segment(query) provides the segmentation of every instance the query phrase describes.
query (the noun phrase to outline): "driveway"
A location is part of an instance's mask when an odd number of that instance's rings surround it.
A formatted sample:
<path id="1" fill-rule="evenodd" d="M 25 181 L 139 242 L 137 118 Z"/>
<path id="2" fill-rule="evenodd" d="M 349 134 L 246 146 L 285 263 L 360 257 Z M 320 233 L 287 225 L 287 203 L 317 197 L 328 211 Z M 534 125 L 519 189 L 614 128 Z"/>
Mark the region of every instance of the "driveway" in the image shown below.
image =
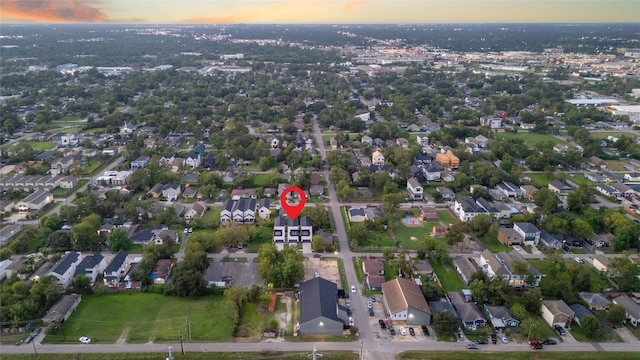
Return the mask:
<path id="1" fill-rule="evenodd" d="M 640 344 L 640 340 L 633 335 L 626 327 L 616 327 L 615 331 L 625 343 L 638 344 Z"/>

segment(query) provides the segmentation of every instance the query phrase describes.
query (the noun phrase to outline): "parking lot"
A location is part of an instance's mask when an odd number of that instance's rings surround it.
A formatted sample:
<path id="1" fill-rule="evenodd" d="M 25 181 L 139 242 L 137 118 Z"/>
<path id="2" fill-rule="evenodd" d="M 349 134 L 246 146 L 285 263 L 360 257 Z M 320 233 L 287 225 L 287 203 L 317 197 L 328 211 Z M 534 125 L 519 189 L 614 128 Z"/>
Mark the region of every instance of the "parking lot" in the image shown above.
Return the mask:
<path id="1" fill-rule="evenodd" d="M 338 265 L 336 260 L 331 260 L 311 257 L 307 259 L 304 264 L 305 274 L 304 280 L 309 280 L 315 277 L 317 272 L 318 276 L 335 283 L 341 288 L 341 284 L 339 274 Z"/>
<path id="2" fill-rule="evenodd" d="M 256 285 L 263 286 L 264 284 L 263 280 L 258 277 L 258 264 L 254 262 L 221 262 L 217 260 L 211 262 L 204 275 L 205 281 L 219 281 L 226 276 L 231 276 L 232 279 L 229 286 L 238 285 L 245 287 L 250 287 L 255 284 Z"/>

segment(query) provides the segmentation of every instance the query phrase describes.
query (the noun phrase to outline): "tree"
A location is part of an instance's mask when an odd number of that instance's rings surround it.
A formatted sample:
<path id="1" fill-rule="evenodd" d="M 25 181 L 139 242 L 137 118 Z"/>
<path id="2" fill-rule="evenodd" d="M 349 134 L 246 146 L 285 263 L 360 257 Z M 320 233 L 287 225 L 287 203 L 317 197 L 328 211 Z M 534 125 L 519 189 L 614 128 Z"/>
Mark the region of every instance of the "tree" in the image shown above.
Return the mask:
<path id="1" fill-rule="evenodd" d="M 510 307 L 510 311 L 514 318 L 521 320 L 519 321 L 523 321 L 528 318 L 529 318 L 529 313 L 521 303 L 515 303 Z"/>
<path id="2" fill-rule="evenodd" d="M 128 250 L 133 244 L 132 240 L 128 237 L 125 231 L 119 228 L 115 228 L 109 233 L 108 240 L 108 244 L 111 251 L 115 253 L 122 249 L 123 250 Z"/>
<path id="3" fill-rule="evenodd" d="M 329 216 L 326 207 L 319 204 L 315 206 L 306 206 L 302 211 L 301 215 L 310 217 L 311 222 L 316 229 L 321 229 L 319 228 L 327 229 L 330 227 Z"/>
<path id="4" fill-rule="evenodd" d="M 460 322 L 458 318 L 450 312 L 446 311 L 440 311 L 435 314 L 432 322 L 432 326 L 439 338 L 446 339 L 453 337 L 455 337 L 459 327 L 460 327 Z"/>
<path id="5" fill-rule="evenodd" d="M 493 221 L 492 217 L 486 214 L 481 214 L 474 217 L 471 221 L 471 227 L 477 234 L 480 237 L 484 236 L 488 232 L 491 225 L 492 225 Z"/>
<path id="6" fill-rule="evenodd" d="M 422 286 L 422 292 L 427 301 L 436 301 L 441 300 L 444 295 L 444 293 L 442 289 L 434 283 L 432 282 L 424 282 Z"/>
<path id="7" fill-rule="evenodd" d="M 626 310 L 620 305 L 616 304 L 612 304 L 609 309 L 607 316 L 608 321 L 609 321 L 613 324 L 618 325 L 625 321 L 626 315 Z"/>
<path id="8" fill-rule="evenodd" d="M 74 277 L 74 288 L 78 293 L 83 294 L 87 294 L 91 293 L 92 290 L 91 285 L 91 279 L 87 276 L 83 274 L 81 274 Z"/>
<path id="9" fill-rule="evenodd" d="M 98 250 L 99 246 L 97 232 L 101 225 L 101 221 L 100 216 L 96 214 L 92 214 L 82 219 L 80 223 L 74 225 L 71 231 L 72 235 L 72 240 L 74 249 L 81 251 L 94 250 Z"/>
<path id="10" fill-rule="evenodd" d="M 462 243 L 465 237 L 465 233 L 467 229 L 467 224 L 463 222 L 458 221 L 453 224 L 452 225 L 449 230 L 445 236 L 448 244 L 452 246 L 458 243 Z"/>
<path id="11" fill-rule="evenodd" d="M 241 317 L 242 315 L 242 309 L 244 305 L 248 298 L 248 290 L 241 286 L 233 286 L 228 288 L 224 291 L 224 295 L 228 303 L 233 306 L 237 314 Z"/>
<path id="12" fill-rule="evenodd" d="M 56 251 L 66 251 L 72 249 L 71 239 L 68 231 L 59 230 L 50 234 L 47 239 L 46 245 Z"/>
<path id="13" fill-rule="evenodd" d="M 266 283 L 270 283 L 277 288 L 291 288 L 295 284 L 304 279 L 304 256 L 295 248 L 290 246 L 286 246 L 279 252 L 273 244 L 265 244 L 260 248 L 258 270 L 259 275 Z"/>
<path id="14" fill-rule="evenodd" d="M 216 237 L 220 239 L 223 245 L 228 246 L 235 247 L 243 244 L 248 241 L 249 234 L 248 230 L 246 226 L 240 225 L 234 222 L 228 224 L 220 227 L 216 232 Z"/>
<path id="15" fill-rule="evenodd" d="M 551 214 L 556 208 L 559 203 L 557 196 L 551 191 L 547 188 L 541 188 L 532 195 L 535 204 L 541 208 L 546 214 Z"/>
<path id="16" fill-rule="evenodd" d="M 624 251 L 623 257 L 610 258 L 610 270 L 614 280 L 618 286 L 618 290 L 622 292 L 636 291 L 640 291 L 640 284 L 637 279 L 640 274 L 640 264 L 637 263 L 630 259 L 628 251 Z"/>
<path id="17" fill-rule="evenodd" d="M 347 201 L 352 199 L 356 194 L 356 190 L 350 187 L 349 185 L 346 181 L 342 180 L 336 186 L 336 194 L 339 200 L 342 201 Z"/>
<path id="18" fill-rule="evenodd" d="M 383 195 L 382 200 L 382 209 L 385 214 L 391 214 L 395 212 L 398 208 L 400 204 L 404 201 L 405 197 L 404 193 L 391 193 Z"/>
<path id="19" fill-rule="evenodd" d="M 600 337 L 601 331 L 602 326 L 598 318 L 594 316 L 586 316 L 581 320 L 580 325 L 583 330 L 588 337 L 594 339 Z"/>
<path id="20" fill-rule="evenodd" d="M 343 169 L 338 167 L 332 167 L 330 171 L 329 177 L 329 181 L 333 184 L 337 184 L 342 181 L 344 181 L 349 182 L 350 176 L 349 178 L 349 173 Z"/>
<path id="21" fill-rule="evenodd" d="M 593 230 L 590 224 L 589 223 L 582 219 L 574 218 L 571 223 L 571 232 L 574 234 L 583 238 L 588 238 L 593 234 Z"/>
<path id="22" fill-rule="evenodd" d="M 324 246 L 323 242 L 322 237 L 318 235 L 314 235 L 312 238 L 312 244 L 311 242 L 312 250 L 315 252 L 320 252 L 324 250 Z"/>

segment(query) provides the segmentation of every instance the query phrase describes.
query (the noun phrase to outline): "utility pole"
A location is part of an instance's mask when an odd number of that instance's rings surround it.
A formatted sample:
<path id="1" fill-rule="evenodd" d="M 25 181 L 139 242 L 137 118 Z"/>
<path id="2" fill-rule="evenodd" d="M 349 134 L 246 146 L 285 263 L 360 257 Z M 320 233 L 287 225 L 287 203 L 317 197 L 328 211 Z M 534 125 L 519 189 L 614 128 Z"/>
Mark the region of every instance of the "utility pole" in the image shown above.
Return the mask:
<path id="1" fill-rule="evenodd" d="M 32 343 L 35 355 L 38 356 L 38 354 L 35 344 L 35 340 L 36 339 L 32 340 Z"/>
<path id="2" fill-rule="evenodd" d="M 180 334 L 181 351 L 183 355 L 185 354 L 184 345 L 184 341 L 182 328 L 181 325 L 178 329 L 178 330 Z"/>
<path id="3" fill-rule="evenodd" d="M 190 320 L 188 316 L 184 318 L 186 319 L 185 320 L 187 324 L 188 335 L 188 339 L 190 340 L 192 339 L 191 334 Z"/>

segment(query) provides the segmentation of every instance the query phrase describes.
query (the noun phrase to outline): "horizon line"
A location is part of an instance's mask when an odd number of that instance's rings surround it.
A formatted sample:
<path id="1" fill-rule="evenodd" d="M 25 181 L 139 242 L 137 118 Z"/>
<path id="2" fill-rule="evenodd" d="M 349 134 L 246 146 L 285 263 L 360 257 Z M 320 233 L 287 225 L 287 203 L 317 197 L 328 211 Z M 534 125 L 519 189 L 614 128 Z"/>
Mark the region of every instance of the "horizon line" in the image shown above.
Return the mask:
<path id="1" fill-rule="evenodd" d="M 423 25 L 526 25 L 547 24 L 570 25 L 616 24 L 637 24 L 637 22 L 629 21 L 614 22 L 606 21 L 601 22 L 597 21 L 588 22 L 563 22 L 551 21 L 547 22 L 543 21 L 525 22 L 443 22 L 407 23 L 292 23 L 275 23 L 271 22 L 257 23 L 245 23 L 241 22 L 235 23 L 204 23 L 195 22 L 191 23 L 183 22 L 178 22 L 174 23 L 168 22 L 82 22 L 26 22 L 22 23 L 18 22 L 0 22 L 0 25 L 20 26 L 33 25 L 132 25 L 136 26 L 153 25 L 171 25 L 175 26 L 202 25 L 227 26 L 232 25 L 238 26 L 265 25 L 281 26 L 286 25 L 315 25 L 332 26 L 355 25 L 359 26 L 366 25 L 404 25 L 408 26 Z"/>

